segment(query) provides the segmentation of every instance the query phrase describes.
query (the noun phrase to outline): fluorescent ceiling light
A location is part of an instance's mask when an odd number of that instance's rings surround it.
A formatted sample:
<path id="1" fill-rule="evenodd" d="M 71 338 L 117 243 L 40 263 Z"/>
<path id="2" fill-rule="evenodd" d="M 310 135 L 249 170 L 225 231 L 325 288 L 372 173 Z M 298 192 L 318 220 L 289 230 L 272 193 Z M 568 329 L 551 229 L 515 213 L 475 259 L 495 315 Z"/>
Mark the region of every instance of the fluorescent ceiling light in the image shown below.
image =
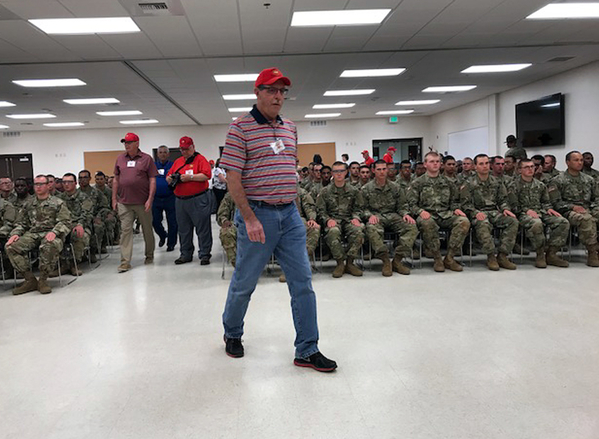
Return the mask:
<path id="1" fill-rule="evenodd" d="M 253 73 L 249 74 L 228 74 L 214 75 L 215 82 L 251 82 L 255 81 L 258 77 L 260 73 Z"/>
<path id="2" fill-rule="evenodd" d="M 528 19 L 572 19 L 595 18 L 599 18 L 599 3 L 553 3 L 547 5 L 526 17 Z"/>
<path id="3" fill-rule="evenodd" d="M 140 32 L 140 29 L 130 17 L 105 17 L 101 18 L 69 18 L 47 19 L 36 19 L 28 20 L 29 22 L 40 29 L 47 34 L 79 35 L 88 34 L 125 33 Z"/>
<path id="4" fill-rule="evenodd" d="M 9 127 L 10 126 L 4 125 L 0 125 L 0 129 L 8 129 Z"/>
<path id="5" fill-rule="evenodd" d="M 125 120 L 119 122 L 122 124 L 150 124 L 159 123 L 159 121 L 155 119 L 143 119 L 139 120 Z"/>
<path id="6" fill-rule="evenodd" d="M 294 12 L 291 24 L 292 27 L 307 26 L 340 26 L 377 24 L 381 23 L 392 9 L 364 9 L 362 10 L 343 10 L 321 11 L 308 11 Z"/>
<path id="7" fill-rule="evenodd" d="M 306 113 L 305 118 L 328 118 L 337 117 L 341 115 L 341 113 L 324 113 L 320 114 L 307 114 Z"/>
<path id="8" fill-rule="evenodd" d="M 422 92 L 440 93 L 451 92 L 458 92 L 471 90 L 477 87 L 476 85 L 467 85 L 463 86 L 436 86 L 425 88 Z"/>
<path id="9" fill-rule="evenodd" d="M 76 78 L 66 78 L 62 79 L 41 79 L 19 80 L 12 80 L 13 83 L 23 87 L 61 87 L 78 86 L 82 86 L 86 85 L 86 83 Z"/>
<path id="10" fill-rule="evenodd" d="M 558 101 L 557 103 L 553 103 L 547 104 L 541 106 L 542 108 L 546 108 L 559 107 L 560 105 L 560 104 Z"/>
<path id="11" fill-rule="evenodd" d="M 395 68 L 393 69 L 374 69 L 352 70 L 347 70 L 343 71 L 340 77 L 376 77 L 397 76 L 402 73 L 407 69 L 403 68 Z"/>
<path id="12" fill-rule="evenodd" d="M 323 96 L 347 96 L 366 95 L 374 93 L 375 89 L 356 89 L 352 90 L 334 90 L 326 91 Z"/>
<path id="13" fill-rule="evenodd" d="M 0 107 L 11 107 L 16 106 L 16 104 L 6 101 L 0 101 Z"/>
<path id="14" fill-rule="evenodd" d="M 139 115 L 143 114 L 141 111 L 137 110 L 123 110 L 121 111 L 100 111 L 96 112 L 97 115 L 104 116 L 124 116 L 135 115 Z"/>
<path id="15" fill-rule="evenodd" d="M 52 118 L 56 118 L 56 115 L 47 113 L 42 113 L 38 114 L 16 114 L 6 115 L 6 117 L 13 119 L 39 119 Z"/>
<path id="16" fill-rule="evenodd" d="M 491 73 L 512 72 L 519 71 L 531 66 L 531 63 L 522 63 L 518 64 L 512 64 L 490 65 L 474 65 L 466 69 L 461 71 L 461 73 Z"/>
<path id="17" fill-rule="evenodd" d="M 409 114 L 414 112 L 414 110 L 393 110 L 389 111 L 380 111 L 375 114 L 377 115 L 396 115 Z"/>
<path id="18" fill-rule="evenodd" d="M 73 105 L 87 105 L 108 104 L 113 104 L 120 103 L 120 101 L 114 98 L 87 98 L 83 99 L 64 99 L 63 102 Z"/>
<path id="19" fill-rule="evenodd" d="M 355 103 L 340 103 L 338 104 L 317 104 L 312 107 L 314 109 L 325 109 L 344 108 L 350 108 L 355 106 Z"/>
<path id="20" fill-rule="evenodd" d="M 252 110 L 252 107 L 238 107 L 236 108 L 228 108 L 228 111 L 231 112 L 247 112 Z"/>
<path id="21" fill-rule="evenodd" d="M 254 94 L 231 94 L 227 95 L 223 95 L 223 99 L 226 100 L 249 100 L 256 99 L 256 95 Z"/>
<path id="22" fill-rule="evenodd" d="M 395 104 L 396 105 L 431 105 L 440 102 L 440 100 L 438 99 L 434 99 L 432 100 L 414 100 L 400 101 Z"/>
<path id="23" fill-rule="evenodd" d="M 43 124 L 44 126 L 51 127 L 71 127 L 84 126 L 84 123 L 80 122 L 63 122 L 61 123 L 47 123 Z"/>

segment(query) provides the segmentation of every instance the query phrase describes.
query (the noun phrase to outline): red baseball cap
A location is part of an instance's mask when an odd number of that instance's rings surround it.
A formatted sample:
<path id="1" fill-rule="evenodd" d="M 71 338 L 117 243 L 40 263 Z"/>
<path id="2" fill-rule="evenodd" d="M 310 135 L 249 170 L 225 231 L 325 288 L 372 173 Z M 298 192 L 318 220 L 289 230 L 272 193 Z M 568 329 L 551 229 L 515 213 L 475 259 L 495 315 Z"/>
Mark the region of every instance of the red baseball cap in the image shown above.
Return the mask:
<path id="1" fill-rule="evenodd" d="M 279 69 L 275 68 L 269 68 L 263 70 L 259 75 L 255 82 L 255 87 L 258 87 L 262 85 L 271 85 L 279 80 L 283 80 L 284 85 L 290 86 L 291 82 L 289 78 L 285 77 Z"/>
<path id="2" fill-rule="evenodd" d="M 190 137 L 186 136 L 182 137 L 181 136 L 179 143 L 179 147 L 182 149 L 188 149 L 193 145 L 194 145 L 193 141 Z"/>
<path id="3" fill-rule="evenodd" d="M 368 150 L 364 150 L 360 153 L 362 154 L 369 153 L 369 151 Z"/>
<path id="4" fill-rule="evenodd" d="M 211 159 L 210 161 L 209 159 L 209 164 L 212 165 L 216 164 L 215 163 L 215 161 Z"/>
<path id="5" fill-rule="evenodd" d="M 139 141 L 139 137 L 136 134 L 132 133 L 127 133 L 123 139 L 121 139 L 121 143 L 127 142 L 138 141 Z"/>
<path id="6" fill-rule="evenodd" d="M 389 147 L 388 150 L 389 151 L 397 152 L 395 151 L 397 151 L 395 147 L 391 146 L 393 147 Z"/>

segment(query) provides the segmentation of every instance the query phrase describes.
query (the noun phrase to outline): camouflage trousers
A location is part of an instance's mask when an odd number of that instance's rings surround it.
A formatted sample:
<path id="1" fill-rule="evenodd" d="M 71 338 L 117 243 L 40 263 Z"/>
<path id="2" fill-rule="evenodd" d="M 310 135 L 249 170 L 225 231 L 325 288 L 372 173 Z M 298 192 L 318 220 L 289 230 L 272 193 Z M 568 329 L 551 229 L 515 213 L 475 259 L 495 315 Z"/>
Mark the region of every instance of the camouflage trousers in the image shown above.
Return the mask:
<path id="1" fill-rule="evenodd" d="M 567 214 L 567 218 L 571 225 L 577 227 L 580 240 L 585 246 L 594 245 L 597 241 L 597 218 L 590 213 L 581 214 L 572 211 Z"/>
<path id="2" fill-rule="evenodd" d="M 330 228 L 326 227 L 325 230 L 325 240 L 331 251 L 332 256 L 336 260 L 340 260 L 348 258 L 354 258 L 358 257 L 362 245 L 364 241 L 364 225 L 356 226 L 349 221 L 344 220 L 337 223 L 336 226 Z M 345 236 L 348 244 L 347 247 L 347 253 L 344 249 L 343 244 L 343 237 Z"/>
<path id="3" fill-rule="evenodd" d="M 558 217 L 546 214 L 539 214 L 539 218 L 535 219 L 525 214 L 519 216 L 520 223 L 535 250 L 544 248 L 546 243 L 548 247 L 562 248 L 566 243 L 570 226 L 568 220 L 563 217 Z M 545 226 L 550 227 L 549 237 L 547 240 L 545 236 Z"/>
<path id="4" fill-rule="evenodd" d="M 387 231 L 394 233 L 399 234 L 399 242 L 396 248 L 394 257 L 407 257 L 411 252 L 415 240 L 418 234 L 418 229 L 416 225 L 406 223 L 400 215 L 396 213 L 388 214 L 376 214 L 380 222 L 375 225 L 367 223 L 365 229 L 366 236 L 370 242 L 374 251 L 375 257 L 379 258 L 384 257 L 388 257 L 389 251 L 383 240 L 384 232 Z"/>
<path id="5" fill-rule="evenodd" d="M 499 253 L 510 254 L 512 251 L 516 241 L 519 224 L 518 220 L 510 216 L 506 216 L 500 211 L 484 211 L 487 217 L 484 221 L 480 221 L 475 218 L 472 221 L 472 226 L 475 231 L 476 236 L 482 247 L 482 252 L 488 255 L 495 252 L 495 245 L 493 233 L 493 228 L 500 229 L 500 237 L 498 251 Z"/>
<path id="6" fill-rule="evenodd" d="M 306 231 L 306 246 L 309 259 L 315 250 L 317 245 L 320 237 L 320 226 L 313 228 L 308 227 L 307 222 L 304 218 L 302 218 Z"/>
<path id="7" fill-rule="evenodd" d="M 450 233 L 448 248 L 455 253 L 459 253 L 470 228 L 470 221 L 465 217 L 453 215 L 448 218 L 443 218 L 437 214 L 431 214 L 430 218 L 425 220 L 418 216 L 417 221 L 417 225 L 423 236 L 424 245 L 433 252 L 440 252 L 440 245 L 439 232 L 440 228 L 449 229 Z"/>
<path id="8" fill-rule="evenodd" d="M 92 235 L 90 238 L 90 245 L 92 253 L 99 253 L 101 249 L 97 246 L 101 246 L 103 242 L 105 233 L 106 233 L 106 228 L 105 224 L 100 217 L 95 217 L 93 221 L 93 230 Z"/>
<path id="9" fill-rule="evenodd" d="M 85 248 L 90 245 L 90 238 L 91 234 L 89 229 L 84 229 L 84 234 L 82 238 L 77 237 L 76 233 L 72 231 L 69 236 L 70 236 L 70 243 L 72 244 L 75 256 L 77 263 L 81 262 L 84 252 Z"/>
<path id="10" fill-rule="evenodd" d="M 227 227 L 221 227 L 219 235 L 220 240 L 225 252 L 228 261 L 233 265 L 235 265 L 236 258 L 237 238 L 237 227 L 234 225 Z"/>
<path id="11" fill-rule="evenodd" d="M 6 247 L 6 251 L 11 263 L 17 272 L 24 273 L 31 270 L 29 262 L 28 252 L 35 249 L 39 248 L 40 271 L 46 275 L 56 269 L 63 243 L 61 239 L 57 237 L 51 242 L 45 239 L 47 232 L 41 233 L 33 233 L 27 232 L 17 240 L 17 241 Z"/>
<path id="12" fill-rule="evenodd" d="M 114 242 L 115 233 L 117 226 L 117 221 L 118 217 L 117 213 L 111 210 L 109 214 L 105 215 L 103 223 L 105 227 L 105 232 L 103 236 L 103 241 L 99 241 L 104 245 L 107 245 L 112 242 Z"/>

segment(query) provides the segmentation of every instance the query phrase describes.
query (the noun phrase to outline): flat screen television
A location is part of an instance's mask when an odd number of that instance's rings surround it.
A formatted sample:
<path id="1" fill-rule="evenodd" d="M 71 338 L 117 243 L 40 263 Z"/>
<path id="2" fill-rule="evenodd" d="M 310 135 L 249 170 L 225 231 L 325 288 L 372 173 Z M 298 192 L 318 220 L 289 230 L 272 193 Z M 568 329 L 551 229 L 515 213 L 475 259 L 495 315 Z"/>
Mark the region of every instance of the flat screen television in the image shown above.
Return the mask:
<path id="1" fill-rule="evenodd" d="M 565 128 L 564 117 L 565 111 L 563 94 L 558 93 L 532 101 L 523 103 L 516 104 L 516 122 L 517 138 L 524 148 L 563 145 L 565 144 Z"/>

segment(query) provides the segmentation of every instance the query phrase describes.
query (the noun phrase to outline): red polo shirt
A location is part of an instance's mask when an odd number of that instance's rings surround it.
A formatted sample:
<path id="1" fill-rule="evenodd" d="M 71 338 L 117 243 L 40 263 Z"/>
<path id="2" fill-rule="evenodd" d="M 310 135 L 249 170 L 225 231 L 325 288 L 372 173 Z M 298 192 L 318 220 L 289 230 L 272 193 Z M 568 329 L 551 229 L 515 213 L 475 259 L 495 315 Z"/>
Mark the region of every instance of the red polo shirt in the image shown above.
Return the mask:
<path id="1" fill-rule="evenodd" d="M 167 176 L 178 170 L 181 175 L 190 174 L 205 174 L 210 180 L 211 176 L 211 168 L 209 163 L 204 156 L 198 153 L 197 154 L 192 163 L 185 165 L 186 158 L 180 157 L 176 160 L 168 172 Z M 199 182 L 195 181 L 190 181 L 188 182 L 181 182 L 175 187 L 174 194 L 179 197 L 182 197 L 194 195 L 204 192 L 208 189 L 209 185 L 208 181 Z"/>
<path id="2" fill-rule="evenodd" d="M 365 165 L 369 166 L 373 163 L 375 162 L 373 158 L 372 157 L 368 157 L 364 162 Z"/>
<path id="3" fill-rule="evenodd" d="M 384 153 L 383 160 L 387 163 L 394 163 L 392 156 L 388 153 L 386 153 L 385 155 Z"/>

